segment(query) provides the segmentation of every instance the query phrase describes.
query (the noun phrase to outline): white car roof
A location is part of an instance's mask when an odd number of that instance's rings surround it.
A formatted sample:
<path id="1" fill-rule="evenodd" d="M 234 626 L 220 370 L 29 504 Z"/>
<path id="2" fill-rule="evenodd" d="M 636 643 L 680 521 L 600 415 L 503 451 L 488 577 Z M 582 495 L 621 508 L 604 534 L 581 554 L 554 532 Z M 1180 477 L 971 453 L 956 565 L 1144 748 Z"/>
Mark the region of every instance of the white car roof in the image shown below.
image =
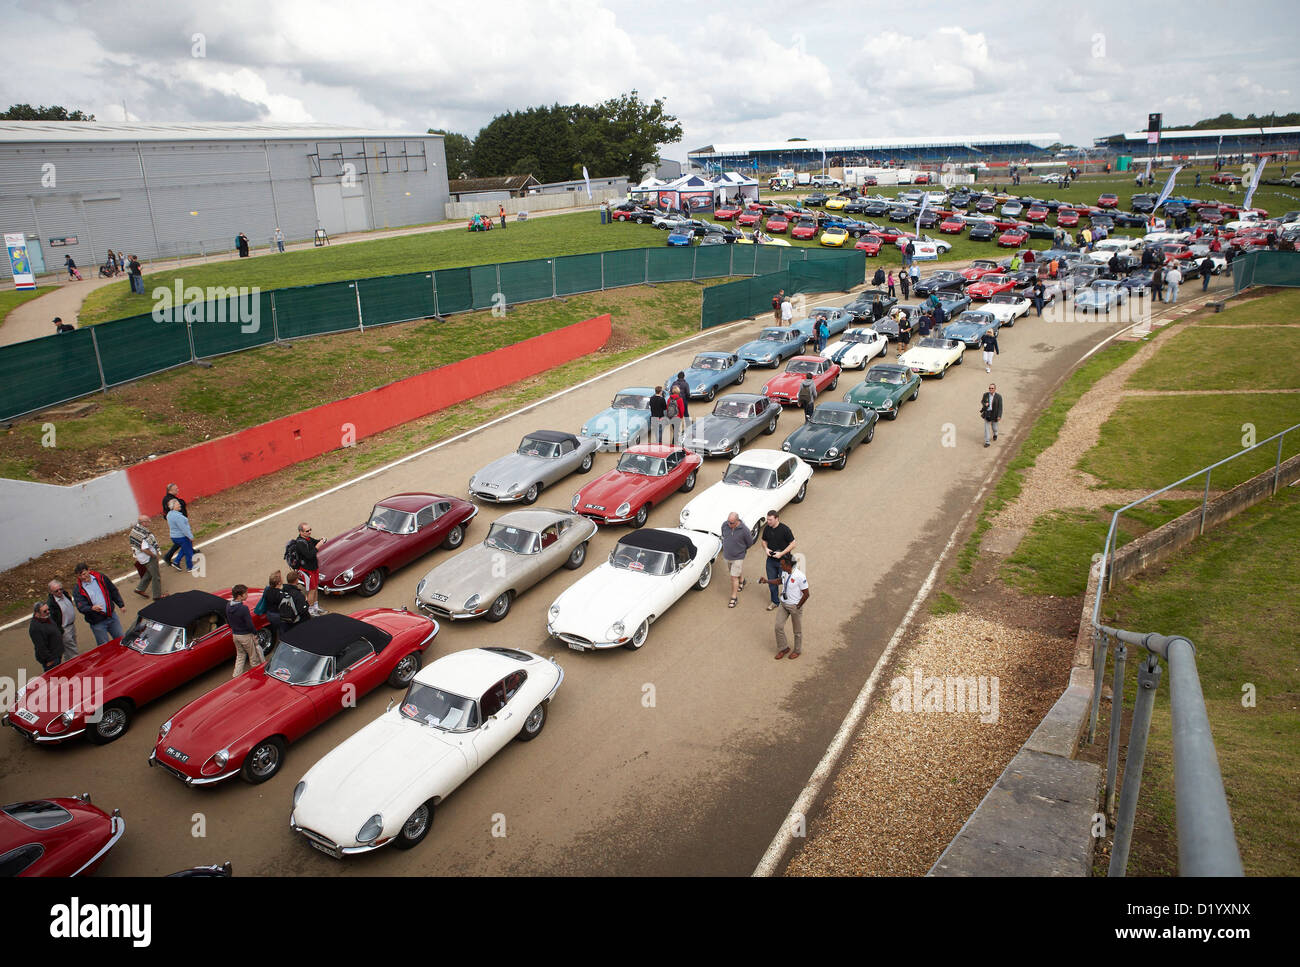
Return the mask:
<path id="1" fill-rule="evenodd" d="M 754 449 L 745 451 L 730 461 L 730 465 L 751 466 L 766 469 L 775 469 L 790 458 L 790 454 L 782 451 L 769 449 Z"/>
<path id="2" fill-rule="evenodd" d="M 478 699 L 490 687 L 506 676 L 509 672 L 527 667 L 525 663 L 501 654 L 478 648 L 453 653 L 442 657 L 420 670 L 414 680 L 420 684 L 432 686 L 467 698 Z"/>

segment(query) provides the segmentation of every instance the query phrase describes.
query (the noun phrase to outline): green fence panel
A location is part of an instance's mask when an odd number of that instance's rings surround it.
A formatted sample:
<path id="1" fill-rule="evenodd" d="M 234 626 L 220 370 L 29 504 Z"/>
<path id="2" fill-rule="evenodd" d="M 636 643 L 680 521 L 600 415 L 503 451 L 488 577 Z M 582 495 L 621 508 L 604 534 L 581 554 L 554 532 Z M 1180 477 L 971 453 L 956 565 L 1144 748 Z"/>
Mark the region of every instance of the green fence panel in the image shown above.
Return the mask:
<path id="1" fill-rule="evenodd" d="M 1239 256 L 1232 262 L 1234 294 L 1251 285 L 1300 286 L 1300 253 L 1277 251 L 1256 251 Z"/>
<path id="2" fill-rule="evenodd" d="M 846 277 L 844 267 L 839 261 L 821 260 L 812 260 L 793 263 L 788 271 L 793 291 L 800 292 L 824 292 L 845 289 L 844 281 Z"/>
<path id="3" fill-rule="evenodd" d="M 694 275 L 696 279 L 715 278 L 727 277 L 730 273 L 731 258 L 734 245 L 712 245 L 695 248 L 696 257 Z"/>
<path id="4" fill-rule="evenodd" d="M 709 287 L 703 291 L 701 314 L 701 328 L 705 329 L 754 316 L 759 317 L 762 323 L 766 324 L 771 308 L 771 299 L 781 289 L 791 292 L 789 273 L 784 271 Z"/>
<path id="5" fill-rule="evenodd" d="M 150 313 L 99 324 L 95 333 L 106 382 L 109 386 L 125 382 L 189 361 L 192 357 L 187 323 L 183 317 L 160 322 L 155 320 Z"/>
<path id="6" fill-rule="evenodd" d="M 648 249 L 630 249 L 603 253 L 603 274 L 605 289 L 630 285 L 641 284 L 647 280 Z"/>
<path id="7" fill-rule="evenodd" d="M 0 418 L 6 419 L 99 390 L 101 382 L 90 328 L 84 328 L 68 333 L 45 336 L 0 347 Z"/>
<path id="8" fill-rule="evenodd" d="M 785 262 L 782 257 L 789 250 L 777 246 L 755 245 L 756 255 L 754 275 L 763 275 L 784 270 Z"/>
<path id="9" fill-rule="evenodd" d="M 442 315 L 468 311 L 473 308 L 473 294 L 469 268 L 453 268 L 434 271 L 435 293 L 437 312 Z"/>
<path id="10" fill-rule="evenodd" d="M 648 261 L 648 277 L 650 282 L 688 281 L 693 277 L 694 257 L 694 247 L 666 247 L 659 249 L 647 249 Z"/>
<path id="11" fill-rule="evenodd" d="M 375 326 L 404 321 L 429 318 L 435 314 L 432 273 L 409 273 L 400 275 L 358 280 L 362 319 L 365 326 Z"/>
<path id="12" fill-rule="evenodd" d="M 552 298 L 557 293 L 558 281 L 553 274 L 553 259 L 537 259 L 500 264 L 501 291 L 509 305 Z"/>
<path id="13" fill-rule="evenodd" d="M 272 342 L 274 337 L 270 291 L 234 296 L 202 304 L 201 311 L 188 312 L 195 355 L 200 358 L 215 356 L 257 347 Z"/>
<path id="14" fill-rule="evenodd" d="M 555 290 L 557 295 L 563 295 L 599 291 L 602 287 L 602 258 L 599 254 L 560 257 L 555 259 Z"/>
<path id="15" fill-rule="evenodd" d="M 336 282 L 274 291 L 275 321 L 280 339 L 291 339 L 301 336 L 349 330 L 359 328 L 356 282 Z"/>
<path id="16" fill-rule="evenodd" d="M 497 264 L 490 265 L 474 266 L 469 267 L 471 289 L 474 309 L 489 309 L 497 302 L 496 296 L 500 289 Z"/>

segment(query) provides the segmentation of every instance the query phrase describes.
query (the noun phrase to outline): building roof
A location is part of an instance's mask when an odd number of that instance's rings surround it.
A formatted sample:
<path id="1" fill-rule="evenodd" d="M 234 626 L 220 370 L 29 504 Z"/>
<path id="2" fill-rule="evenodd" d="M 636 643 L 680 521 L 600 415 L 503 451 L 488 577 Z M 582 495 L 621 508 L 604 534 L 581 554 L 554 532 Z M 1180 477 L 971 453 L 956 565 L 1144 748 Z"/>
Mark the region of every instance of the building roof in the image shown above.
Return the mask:
<path id="1" fill-rule="evenodd" d="M 286 124 L 247 122 L 142 122 L 0 121 L 0 143 L 38 143 L 140 141 L 289 140 L 411 140 L 439 138 L 443 135 L 399 130 L 377 130 L 318 123 Z"/>
<path id="2" fill-rule="evenodd" d="M 955 135 L 935 137 L 874 138 L 734 143 L 708 145 L 688 152 L 688 158 L 737 156 L 763 152 L 801 151 L 834 152 L 883 150 L 921 147 L 998 145 L 1028 143 L 1045 147 L 1060 142 L 1061 136 L 1054 132 L 1045 133 L 992 135 Z"/>
<path id="3" fill-rule="evenodd" d="M 480 178 L 454 179 L 449 180 L 449 194 L 507 190 L 519 190 L 529 185 L 537 185 L 541 183 L 531 174 Z"/>
<path id="4" fill-rule="evenodd" d="M 1247 127 L 1216 129 L 1182 130 L 1163 130 L 1160 134 L 1161 142 L 1176 139 L 1201 138 L 1243 138 L 1267 136 L 1277 136 L 1295 138 L 1300 135 L 1300 126 L 1277 126 L 1275 127 Z M 1127 132 L 1122 135 L 1125 140 L 1146 142 L 1148 134 L 1145 130 L 1137 132 Z"/>

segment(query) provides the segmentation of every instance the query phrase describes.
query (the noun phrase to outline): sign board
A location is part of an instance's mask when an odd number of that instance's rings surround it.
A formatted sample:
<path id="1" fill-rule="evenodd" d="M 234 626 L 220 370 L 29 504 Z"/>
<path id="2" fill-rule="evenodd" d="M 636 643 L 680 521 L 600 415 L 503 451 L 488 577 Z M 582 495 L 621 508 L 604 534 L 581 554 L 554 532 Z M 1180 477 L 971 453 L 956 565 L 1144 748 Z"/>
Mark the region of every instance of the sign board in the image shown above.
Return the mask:
<path id="1" fill-rule="evenodd" d="M 49 238 L 49 243 L 51 247 L 58 247 L 77 246 L 79 241 L 77 236 L 65 236 L 63 237 L 53 237 Z"/>
<path id="2" fill-rule="evenodd" d="M 6 233 L 4 237 L 6 250 L 8 254 L 14 286 L 16 290 L 32 291 L 36 289 L 35 278 L 28 255 L 25 235 L 21 233 Z"/>
<path id="3" fill-rule="evenodd" d="M 914 241 L 914 261 L 930 261 L 938 259 L 938 246 L 932 242 Z M 903 244 L 903 248 L 907 242 L 904 239 L 900 239 Z"/>

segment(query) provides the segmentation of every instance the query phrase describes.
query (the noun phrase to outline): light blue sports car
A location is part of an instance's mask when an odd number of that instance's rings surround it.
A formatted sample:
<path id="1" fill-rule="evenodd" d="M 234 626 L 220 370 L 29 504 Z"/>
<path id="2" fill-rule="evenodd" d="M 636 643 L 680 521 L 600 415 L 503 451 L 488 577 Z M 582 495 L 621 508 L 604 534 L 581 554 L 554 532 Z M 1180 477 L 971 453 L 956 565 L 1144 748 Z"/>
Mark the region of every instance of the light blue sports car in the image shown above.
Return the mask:
<path id="1" fill-rule="evenodd" d="M 616 394 L 610 407 L 596 414 L 583 425 L 579 435 L 600 440 L 600 450 L 613 450 L 649 441 L 648 429 L 651 417 L 649 401 L 655 390 L 651 387 L 629 387 L 621 390 Z"/>
<path id="2" fill-rule="evenodd" d="M 750 365 L 776 367 L 789 358 L 801 353 L 807 341 L 807 334 L 793 327 L 767 327 L 760 331 L 757 338 L 741 346 L 737 351 L 737 355 Z"/>
<path id="3" fill-rule="evenodd" d="M 944 338 L 963 342 L 967 348 L 977 348 L 984 334 L 991 331 L 996 335 L 1000 329 L 1000 322 L 993 314 L 984 310 L 971 310 L 963 313 L 958 321 L 950 323 L 943 328 L 942 334 Z"/>
<path id="4" fill-rule="evenodd" d="M 730 385 L 743 383 L 748 364 L 735 353 L 710 351 L 697 354 L 690 367 L 684 370 L 690 398 L 711 401 L 722 388 Z M 667 387 L 677 380 L 677 374 L 671 374 L 662 384 Z"/>
<path id="5" fill-rule="evenodd" d="M 855 318 L 854 314 L 842 307 L 828 306 L 820 306 L 810 309 L 807 317 L 794 321 L 791 325 L 805 334 L 805 339 L 811 342 L 814 338 L 814 325 L 819 316 L 824 315 L 829 329 L 829 335 L 834 336 L 845 331 L 853 323 Z"/>
<path id="6" fill-rule="evenodd" d="M 1119 280 L 1099 279 L 1092 282 L 1089 287 L 1078 291 L 1075 297 L 1075 309 L 1081 312 L 1104 312 L 1109 313 L 1111 309 L 1127 302 L 1130 294 L 1129 289 L 1123 286 Z"/>

